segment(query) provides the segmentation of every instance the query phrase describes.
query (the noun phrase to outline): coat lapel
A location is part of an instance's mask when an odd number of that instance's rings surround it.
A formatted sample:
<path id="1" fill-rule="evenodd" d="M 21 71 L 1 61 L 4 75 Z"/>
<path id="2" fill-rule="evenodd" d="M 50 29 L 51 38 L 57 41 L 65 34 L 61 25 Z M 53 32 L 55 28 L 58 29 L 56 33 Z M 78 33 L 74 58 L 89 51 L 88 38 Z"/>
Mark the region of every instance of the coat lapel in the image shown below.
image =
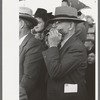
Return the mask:
<path id="1" fill-rule="evenodd" d="M 76 40 L 76 38 L 75 33 L 73 36 L 68 39 L 68 40 L 60 50 L 60 53 L 64 52 L 62 51 L 65 50 L 66 46 L 67 48 L 68 46 L 69 45 Z"/>
<path id="2" fill-rule="evenodd" d="M 19 53 L 20 55 L 24 47 L 29 40 L 32 36 L 32 34 L 30 32 L 23 41 L 19 47 Z"/>

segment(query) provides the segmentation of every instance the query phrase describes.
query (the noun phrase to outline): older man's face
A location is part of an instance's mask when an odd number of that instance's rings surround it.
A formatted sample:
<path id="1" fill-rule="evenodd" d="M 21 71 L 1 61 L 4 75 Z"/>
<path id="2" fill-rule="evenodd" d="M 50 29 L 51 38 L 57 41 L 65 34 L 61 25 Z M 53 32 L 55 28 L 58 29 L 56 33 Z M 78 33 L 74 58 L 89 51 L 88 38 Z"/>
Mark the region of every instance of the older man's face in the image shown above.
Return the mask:
<path id="1" fill-rule="evenodd" d="M 54 28 L 58 30 L 58 31 L 61 30 L 61 33 L 65 35 L 69 33 L 68 32 L 70 27 L 70 22 L 60 21 L 55 21 L 52 26 L 52 28 Z"/>

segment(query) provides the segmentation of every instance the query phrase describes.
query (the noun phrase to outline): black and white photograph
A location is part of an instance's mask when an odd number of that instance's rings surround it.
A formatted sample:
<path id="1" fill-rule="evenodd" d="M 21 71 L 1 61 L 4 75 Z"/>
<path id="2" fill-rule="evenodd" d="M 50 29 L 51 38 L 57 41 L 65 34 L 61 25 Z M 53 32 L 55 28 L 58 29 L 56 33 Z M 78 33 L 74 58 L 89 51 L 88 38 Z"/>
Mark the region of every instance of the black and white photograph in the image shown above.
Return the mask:
<path id="1" fill-rule="evenodd" d="M 3 100 L 99 100 L 98 97 L 98 42 L 98 0 L 20 0 L 14 3 L 16 4 L 11 3 L 12 6 L 6 7 L 7 3 L 8 2 L 3 1 L 6 3 L 3 7 L 4 14 L 3 12 L 3 52 Z"/>

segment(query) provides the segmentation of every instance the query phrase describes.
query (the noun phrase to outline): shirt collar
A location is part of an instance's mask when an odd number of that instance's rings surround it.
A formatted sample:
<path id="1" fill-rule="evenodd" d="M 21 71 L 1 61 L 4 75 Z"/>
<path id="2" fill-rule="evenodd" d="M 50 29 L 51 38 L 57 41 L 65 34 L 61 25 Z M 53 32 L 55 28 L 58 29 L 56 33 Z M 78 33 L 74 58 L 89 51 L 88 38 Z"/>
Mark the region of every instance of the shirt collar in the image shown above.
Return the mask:
<path id="1" fill-rule="evenodd" d="M 26 35 L 22 37 L 19 41 L 19 47 L 23 41 L 28 34 L 26 34 Z"/>
<path id="2" fill-rule="evenodd" d="M 70 36 L 66 38 L 61 42 L 61 45 L 60 50 L 64 45 L 69 39 L 72 35 L 70 35 Z"/>

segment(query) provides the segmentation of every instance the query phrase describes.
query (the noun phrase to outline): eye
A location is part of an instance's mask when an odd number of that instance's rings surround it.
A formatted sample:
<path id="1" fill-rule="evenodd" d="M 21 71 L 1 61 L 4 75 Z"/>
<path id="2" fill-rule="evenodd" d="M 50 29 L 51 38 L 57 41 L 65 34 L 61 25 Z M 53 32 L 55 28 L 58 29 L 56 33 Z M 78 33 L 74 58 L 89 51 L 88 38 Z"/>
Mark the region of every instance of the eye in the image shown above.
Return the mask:
<path id="1" fill-rule="evenodd" d="M 62 22 L 61 21 L 57 21 L 53 23 L 52 26 L 53 28 L 57 27 L 58 24 Z"/>

